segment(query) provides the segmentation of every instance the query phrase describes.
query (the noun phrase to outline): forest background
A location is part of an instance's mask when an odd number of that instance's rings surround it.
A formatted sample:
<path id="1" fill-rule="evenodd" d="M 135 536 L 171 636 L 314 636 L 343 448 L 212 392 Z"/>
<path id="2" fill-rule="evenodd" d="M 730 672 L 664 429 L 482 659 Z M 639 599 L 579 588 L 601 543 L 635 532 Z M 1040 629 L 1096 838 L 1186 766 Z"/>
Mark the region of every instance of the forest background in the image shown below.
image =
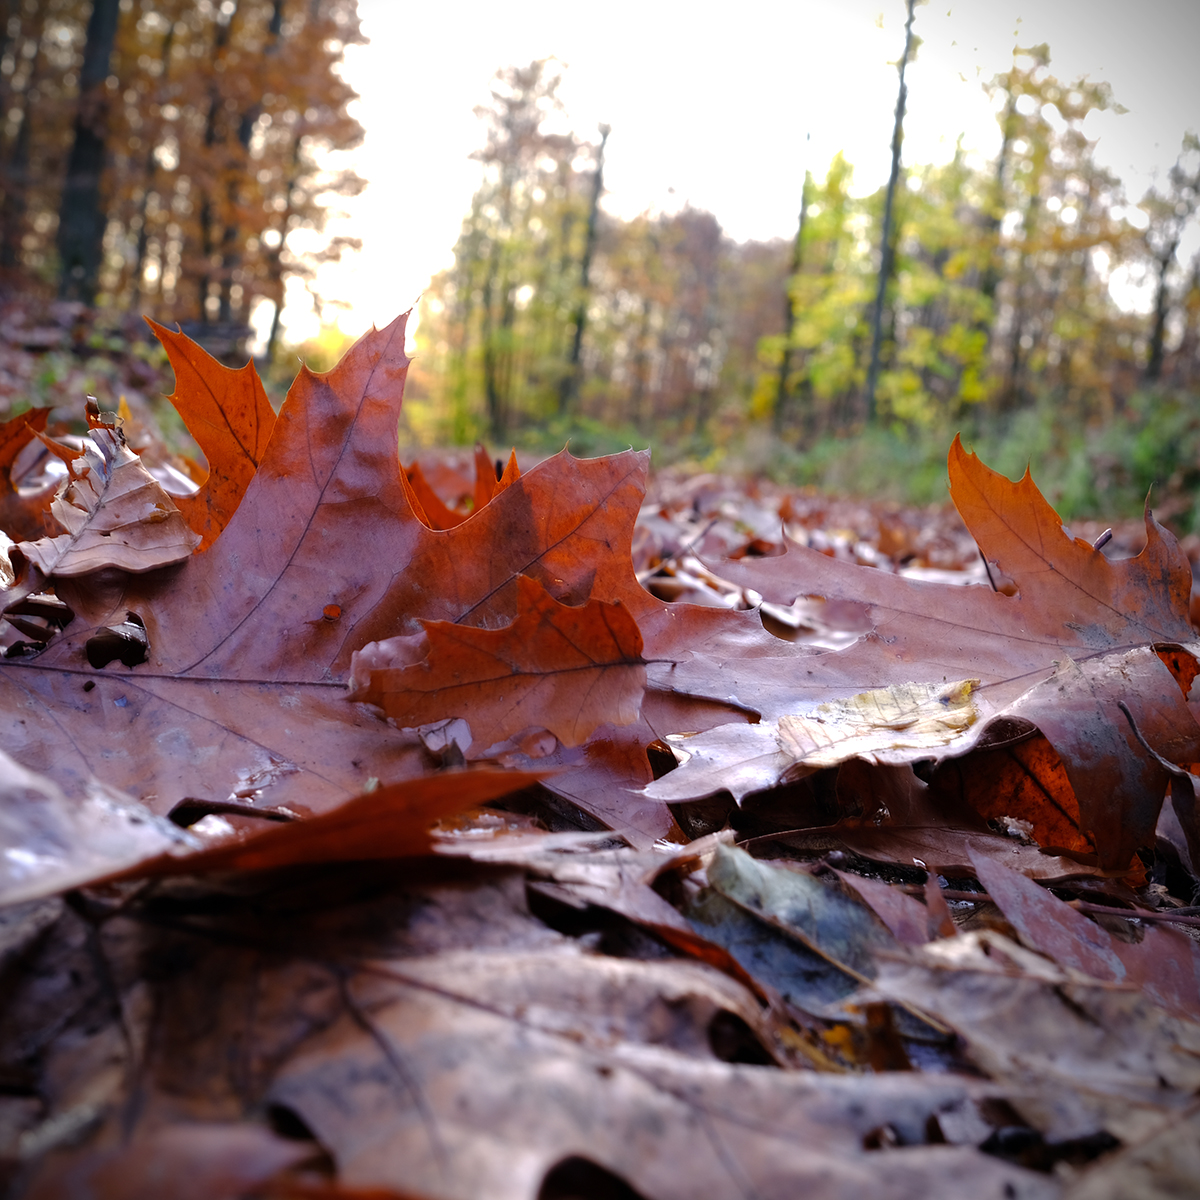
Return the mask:
<path id="1" fill-rule="evenodd" d="M 990 163 L 964 152 L 933 166 L 903 156 L 903 104 L 879 115 L 880 139 L 896 145 L 891 185 L 861 196 L 843 156 L 806 173 L 794 237 L 733 241 L 714 214 L 686 203 L 622 217 L 603 207 L 606 130 L 578 132 L 560 100 L 562 65 L 548 58 L 500 70 L 479 115 L 481 176 L 448 267 L 425 290 L 401 436 L 421 445 L 491 441 L 552 452 L 570 438 L 576 454 L 652 444 L 658 463 L 672 460 L 766 472 L 788 482 L 923 501 L 944 498 L 944 448 L 960 428 L 998 468 L 1016 475 L 1032 457 L 1048 494 L 1064 514 L 1132 515 L 1155 483 L 1157 508 L 1183 532 L 1194 531 L 1200 450 L 1200 256 L 1184 255 L 1200 198 L 1200 145 L 1185 136 L 1176 162 L 1136 204 L 1095 155 L 1087 118 L 1120 106 L 1103 81 L 1057 79 L 1048 46 L 1016 46 L 1010 69 L 984 83 L 996 116 L 999 150 Z M 0 63 L 0 246 L 6 346 L 17 352 L 0 382 L 9 409 L 135 384 L 153 396 L 163 363 L 138 328 L 139 313 L 178 323 L 220 357 L 237 357 L 255 314 L 276 389 L 291 377 L 296 348 L 285 346 L 279 318 L 289 278 L 309 282 L 354 244 L 330 218 L 366 181 L 329 164 L 363 138 L 340 66 L 345 48 L 363 41 L 354 0 L 225 0 L 220 4 L 141 0 L 6 0 Z M 1143 280 L 1149 305 L 1119 303 L 1110 284 L 1118 277 Z M 919 51 L 920 9 L 910 37 L 896 41 L 899 82 Z M 341 345 L 330 335 L 301 349 L 313 366 L 330 366 Z"/>

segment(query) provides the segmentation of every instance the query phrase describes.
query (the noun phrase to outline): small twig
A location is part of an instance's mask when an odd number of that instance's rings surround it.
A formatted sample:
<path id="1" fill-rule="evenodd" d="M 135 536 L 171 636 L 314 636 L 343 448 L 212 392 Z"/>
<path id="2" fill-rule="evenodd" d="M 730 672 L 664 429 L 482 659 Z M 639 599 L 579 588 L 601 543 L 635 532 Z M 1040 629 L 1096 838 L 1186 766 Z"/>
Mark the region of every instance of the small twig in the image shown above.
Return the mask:
<path id="1" fill-rule="evenodd" d="M 694 546 L 708 534 L 718 521 L 719 517 L 712 517 L 702 529 L 680 539 L 678 550 L 660 561 L 652 567 L 637 573 L 636 578 L 639 584 L 643 585 L 670 564 L 676 563 L 684 556 L 694 552 Z"/>
<path id="2" fill-rule="evenodd" d="M 1158 911 L 1134 910 L 1097 904 L 1086 900 L 1073 900 L 1066 903 L 1081 911 L 1124 918 L 1128 920 L 1155 921 L 1200 927 L 1200 917 L 1188 914 L 1176 914 L 1169 911 Z M 942 896 L 949 900 L 983 903 L 996 903 L 988 893 L 947 889 L 942 889 Z M 899 885 L 901 890 L 909 894 L 920 896 L 925 889 L 921 885 Z"/>
<path id="3" fill-rule="evenodd" d="M 1093 551 L 1100 551 L 1113 538 L 1113 531 L 1111 527 L 1105 529 L 1096 539 L 1092 545 Z"/>

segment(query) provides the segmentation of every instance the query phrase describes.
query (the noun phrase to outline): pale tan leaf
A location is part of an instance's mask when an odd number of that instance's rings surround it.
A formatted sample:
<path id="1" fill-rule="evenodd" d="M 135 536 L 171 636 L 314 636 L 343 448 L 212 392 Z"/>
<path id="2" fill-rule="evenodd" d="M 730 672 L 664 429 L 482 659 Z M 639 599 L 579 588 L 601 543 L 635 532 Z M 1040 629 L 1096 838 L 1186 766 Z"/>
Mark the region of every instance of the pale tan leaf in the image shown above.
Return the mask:
<path id="1" fill-rule="evenodd" d="M 186 560 L 200 543 L 200 536 L 189 528 L 173 501 L 128 447 L 118 429 L 97 423 L 82 454 L 67 461 L 70 474 L 51 506 L 51 512 L 68 533 L 19 544 L 22 552 L 48 576 L 70 577 L 89 574 L 111 566 L 137 574 Z"/>

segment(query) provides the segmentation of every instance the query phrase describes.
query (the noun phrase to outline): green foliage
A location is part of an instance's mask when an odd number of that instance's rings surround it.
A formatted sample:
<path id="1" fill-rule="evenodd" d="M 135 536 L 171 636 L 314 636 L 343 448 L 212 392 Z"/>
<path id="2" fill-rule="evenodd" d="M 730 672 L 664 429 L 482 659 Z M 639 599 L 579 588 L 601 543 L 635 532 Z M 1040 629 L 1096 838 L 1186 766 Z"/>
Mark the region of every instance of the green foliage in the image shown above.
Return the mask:
<path id="1" fill-rule="evenodd" d="M 1106 84 L 1080 80 L 1067 85 L 1050 73 L 1047 46 L 1015 50 L 1012 69 L 989 83 L 1002 136 L 996 160 L 982 164 L 960 150 L 942 166 L 910 166 L 894 203 L 894 274 L 887 290 L 874 422 L 868 425 L 865 391 L 885 192 L 855 196 L 852 166 L 837 155 L 823 180 L 806 179 L 797 241 L 732 243 L 711 214 L 688 207 L 623 220 L 604 213 L 588 290 L 582 381 L 568 412 L 562 402 L 572 312 L 581 299 L 579 265 L 587 186 L 595 178 L 588 146 L 563 130 L 556 77 L 544 62 L 501 73 L 486 119 L 485 175 L 455 250 L 456 264 L 426 292 L 407 421 L 417 439 L 466 442 L 490 436 L 550 452 L 571 436 L 585 454 L 651 442 L 657 460 L 762 470 L 793 482 L 919 501 L 943 499 L 945 446 L 961 428 L 1000 469 L 1019 476 L 1029 463 L 1067 514 L 1136 511 L 1152 481 L 1166 490 L 1170 512 L 1191 529 L 1200 443 L 1189 397 L 1200 393 L 1200 257 L 1184 272 L 1176 258 L 1183 230 L 1198 209 L 1200 141 L 1187 139 L 1166 195 L 1148 195 L 1133 223 L 1119 181 L 1096 164 L 1084 127 L 1091 112 L 1119 108 Z M 1159 284 L 1151 316 L 1124 311 L 1114 301 L 1107 281 L 1116 266 L 1147 274 Z"/>
<path id="2" fill-rule="evenodd" d="M 798 449 L 767 439 L 747 437 L 707 465 L 767 475 L 785 483 L 918 504 L 946 501 L 946 450 L 956 433 L 999 472 L 1017 480 L 1030 468 L 1039 487 L 1064 518 L 1137 518 L 1148 498 L 1158 518 L 1179 534 L 1200 533 L 1200 409 L 1193 394 L 1159 389 L 1135 392 L 1125 409 L 1107 421 L 1081 428 L 1052 397 L 1001 420 L 980 411 L 967 413 L 960 424 L 909 425 L 899 422 L 868 428 L 853 436 L 825 435 Z"/>

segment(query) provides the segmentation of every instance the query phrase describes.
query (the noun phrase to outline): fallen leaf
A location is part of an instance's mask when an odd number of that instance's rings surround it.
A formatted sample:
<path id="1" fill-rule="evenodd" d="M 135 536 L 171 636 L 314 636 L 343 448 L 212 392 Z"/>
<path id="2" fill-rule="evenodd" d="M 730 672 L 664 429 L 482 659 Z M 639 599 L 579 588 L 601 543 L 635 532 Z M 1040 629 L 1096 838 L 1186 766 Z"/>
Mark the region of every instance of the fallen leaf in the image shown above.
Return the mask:
<path id="1" fill-rule="evenodd" d="M 978 715 L 970 694 L 979 685 L 979 680 L 965 680 L 952 683 L 934 684 L 907 683 L 857 694 L 844 700 L 829 701 L 802 715 L 783 715 L 776 726 L 781 747 L 791 756 L 794 766 L 815 769 L 837 765 L 855 756 L 876 763 L 893 761 L 893 751 L 903 751 L 902 761 L 910 761 L 912 750 L 929 750 L 948 744 L 973 725 Z"/>
<path id="2" fill-rule="evenodd" d="M 281 1073 L 270 1099 L 297 1112 L 337 1160 L 339 1177 L 354 1186 L 399 1186 L 446 1195 L 533 1196 L 558 1165 L 582 1154 L 600 1169 L 595 1175 L 659 1199 L 752 1194 L 774 1197 L 954 1196 L 969 1178 L 977 1195 L 1053 1196 L 1050 1182 L 964 1147 L 922 1146 L 929 1116 L 971 1094 L 970 1082 L 942 1075 L 853 1078 L 737 1066 L 682 1052 L 712 1020 L 714 998 L 727 1013 L 736 993 L 701 968 L 667 972 L 664 965 L 544 954 L 541 960 L 493 954 L 376 963 L 350 981 L 350 1014 L 309 1044 Z M 869 1132 L 891 1122 L 910 1146 L 900 1157 L 863 1150 Z M 735 1008 L 752 1024 L 756 1005 L 746 997 Z M 637 998 L 613 1011 L 618 996 Z"/>
<path id="3" fill-rule="evenodd" d="M 591 601 L 579 607 L 557 603 L 536 580 L 518 577 L 517 618 L 499 629 L 479 629 L 447 622 L 423 622 L 427 652 L 410 665 L 386 666 L 386 644 L 375 651 L 368 645 L 352 662 L 350 699 L 376 705 L 399 726 L 412 727 L 458 716 L 468 720 L 475 745 L 483 749 L 531 727 L 549 729 L 566 747 L 583 744 L 601 724 L 627 725 L 637 719 L 646 675 L 638 626 L 620 602 Z"/>
<path id="4" fill-rule="evenodd" d="M 897 949 L 894 939 L 869 908 L 844 890 L 838 882 L 823 882 L 802 871 L 761 863 L 739 848 L 718 845 L 706 875 L 713 887 L 732 900 L 784 928 L 848 974 L 862 981 L 875 977 L 875 953 Z"/>
<path id="5" fill-rule="evenodd" d="M 0 423 L 0 527 L 15 541 L 36 539 L 45 533 L 45 513 L 53 494 L 53 486 L 31 496 L 22 494 L 19 488 L 19 480 L 13 480 L 12 472 L 18 456 L 37 435 L 45 430 L 50 408 L 34 408 Z"/>
<path id="6" fill-rule="evenodd" d="M 432 853 L 431 828 L 436 822 L 539 781 L 540 775 L 489 768 L 475 768 L 462 771 L 446 771 L 376 788 L 310 819 L 268 826 L 245 837 L 232 838 L 189 853 L 175 853 L 139 863 L 122 877 L 141 877 L 168 874 L 194 874 L 222 871 L 254 871 L 313 863 L 399 858 Z"/>
<path id="7" fill-rule="evenodd" d="M 236 1197 L 258 1194 L 283 1170 L 320 1157 L 320 1149 L 311 1142 L 288 1140 L 261 1127 L 245 1124 L 192 1123 L 166 1126 L 123 1146 L 100 1149 L 59 1162 L 49 1161 L 34 1179 L 27 1193 L 29 1200 L 64 1200 L 68 1197 L 88 1197 L 97 1200 L 157 1200 L 167 1193 L 177 1200 L 232 1200 Z"/>
<path id="8" fill-rule="evenodd" d="M 1170 1119 L 1151 1135 L 1108 1155 L 1082 1173 L 1068 1185 L 1063 1200 L 1124 1200 L 1129 1197 L 1137 1197 L 1141 1200 L 1172 1200 L 1194 1191 L 1196 1181 L 1200 1176 L 1200 1102 L 1189 1110 Z"/>
<path id="9" fill-rule="evenodd" d="M 109 567 L 139 574 L 178 563 L 189 557 L 200 541 L 184 521 L 175 504 L 127 445 L 116 426 L 95 422 L 81 454 L 64 453 L 70 474 L 51 505 L 51 513 L 67 533 L 18 544 L 25 557 L 47 576 L 70 577 L 94 573 Z"/>
<path id="10" fill-rule="evenodd" d="M 77 616 L 38 658 L 0 663 L 6 745 L 29 767 L 51 776 L 71 795 L 83 794 L 93 776 L 130 793 L 161 814 L 187 796 L 220 801 L 253 784 L 263 802 L 315 813 L 357 795 L 371 776 L 389 783 L 425 772 L 432 764 L 415 736 L 394 730 L 346 698 L 344 683 L 353 653 L 370 641 L 420 631 L 422 618 L 485 627 L 511 623 L 518 614 L 519 575 L 537 579 L 560 602 L 615 599 L 631 570 L 620 530 L 644 486 L 645 457 L 632 454 L 581 464 L 563 454 L 512 482 L 472 518 L 448 532 L 432 531 L 414 517 L 401 477 L 395 431 L 406 360 L 402 317 L 386 330 L 369 334 L 326 376 L 302 371 L 276 421 L 267 449 L 239 507 L 213 545 L 170 571 L 137 578 L 63 580 L 57 591 Z M 84 650 L 90 638 L 127 620 L 131 612 L 143 623 L 148 643 L 145 661 L 130 669 L 90 667 Z M 72 736 L 64 743 L 59 713 L 71 711 Z"/>
<path id="11" fill-rule="evenodd" d="M 175 374 L 175 391 L 168 397 L 209 462 L 209 473 L 194 495 L 177 497 L 176 503 L 191 528 L 201 535 L 200 550 L 210 546 L 237 509 L 265 453 L 276 419 L 252 361 L 236 371 L 218 362 L 192 340 L 147 318 L 148 324 L 165 349 Z"/>
<path id="12" fill-rule="evenodd" d="M 993 932 L 970 932 L 911 950 L 909 961 L 883 962 L 868 995 L 918 1006 L 958 1033 L 974 1066 L 1008 1088 L 1011 1100 L 1026 1122 L 1054 1141 L 1079 1138 L 1105 1131 L 1122 1141 L 1144 1137 L 1187 1108 L 1200 1081 L 1200 1026 L 1163 1011 L 1135 990 L 1092 984 Z"/>
<path id="13" fill-rule="evenodd" d="M 972 863 L 980 882 L 1025 943 L 1064 967 L 1071 967 L 1102 981 L 1133 983 L 1165 1009 L 1194 1020 L 1200 1020 L 1200 947 L 1181 932 L 1148 924 L 1138 942 L 1123 942 L 1027 878 L 984 856 L 972 854 Z"/>
<path id="14" fill-rule="evenodd" d="M 160 855 L 198 849 L 198 840 L 111 789 L 95 783 L 82 798 L 68 798 L 51 780 L 31 772 L 0 751 L 0 906 L 17 904 L 77 887 Z"/>
<path id="15" fill-rule="evenodd" d="M 438 530 L 447 530 L 463 522 L 469 514 L 450 509 L 439 497 L 427 481 L 419 462 L 414 461 L 412 465 L 406 472 L 406 478 L 411 488 L 410 502 L 416 515 L 432 528 Z"/>
<path id="16" fill-rule="evenodd" d="M 707 795 L 734 782 L 741 793 L 775 784 L 782 777 L 768 724 L 803 712 L 806 698 L 821 703 L 895 685 L 975 678 L 981 683 L 970 695 L 980 717 L 944 746 L 891 754 L 888 761 L 961 755 L 986 736 L 993 721 L 1018 717 L 1044 732 L 1062 761 L 1080 809 L 1079 829 L 1105 869 L 1126 868 L 1134 849 L 1151 841 L 1167 778 L 1121 717 L 1117 701 L 1126 702 L 1145 741 L 1171 761 L 1200 760 L 1200 731 L 1168 664 L 1195 660 L 1197 645 L 1188 619 L 1191 570 L 1171 537 L 1146 513 L 1147 547 L 1137 559 L 1112 564 L 1089 545 L 1064 533 L 1060 521 L 1027 477 L 1019 486 L 988 470 L 956 442 L 949 458 L 952 493 L 972 531 L 977 523 L 985 552 L 1017 581 L 1018 595 L 916 582 L 839 561 L 794 545 L 784 556 L 726 561 L 721 575 L 782 605 L 806 595 L 865 608 L 873 629 L 847 649 L 824 653 L 782 642 L 770 653 L 758 644 L 739 656 L 719 647 L 732 641 L 728 627 L 694 639 L 695 652 L 671 672 L 677 690 L 730 697 L 763 713 L 765 726 L 747 743 L 746 770 L 732 758 L 737 731 L 714 730 L 685 742 L 688 761 L 646 791 L 664 800 Z M 647 635 L 647 658 L 656 655 L 653 639 Z M 1154 650 L 1170 648 L 1166 664 Z"/>

